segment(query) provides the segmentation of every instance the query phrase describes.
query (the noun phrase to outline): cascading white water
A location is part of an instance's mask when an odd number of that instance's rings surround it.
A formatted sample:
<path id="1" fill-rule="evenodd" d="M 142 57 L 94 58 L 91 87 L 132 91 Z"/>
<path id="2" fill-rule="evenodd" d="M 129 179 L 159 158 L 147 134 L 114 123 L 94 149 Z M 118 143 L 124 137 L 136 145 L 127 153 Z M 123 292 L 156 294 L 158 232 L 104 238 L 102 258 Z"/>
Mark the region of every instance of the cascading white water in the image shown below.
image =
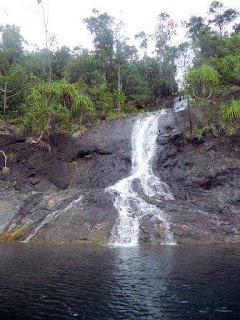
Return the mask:
<path id="1" fill-rule="evenodd" d="M 59 215 L 63 212 L 69 211 L 69 210 L 73 208 L 82 201 L 83 197 L 82 194 L 80 197 L 73 201 L 63 209 L 59 210 L 57 210 L 47 215 L 41 223 L 37 226 L 32 234 L 31 234 L 24 240 L 21 242 L 29 242 L 39 231 L 41 229 L 47 224 L 53 220 L 53 219 L 57 219 Z"/>
<path id="2" fill-rule="evenodd" d="M 188 99 L 183 97 L 178 97 L 174 99 L 174 104 L 173 109 L 175 112 L 179 112 L 187 109 L 188 104 L 188 100 L 190 103 L 192 100 L 191 96 L 189 96 Z"/>
<path id="3" fill-rule="evenodd" d="M 146 215 L 150 215 L 162 221 L 165 229 L 164 240 L 164 244 L 175 244 L 174 238 L 170 228 L 168 217 L 157 207 L 148 203 L 143 199 L 139 195 L 133 188 L 134 181 L 138 181 L 144 193 L 148 197 L 154 197 L 166 199 L 174 199 L 173 195 L 170 193 L 169 188 L 166 184 L 154 175 L 152 167 L 152 162 L 156 147 L 156 141 L 158 133 L 158 125 L 159 117 L 167 111 L 162 110 L 148 116 L 139 118 L 135 123 L 132 134 L 132 170 L 130 176 L 121 180 L 114 185 L 106 189 L 115 195 L 114 205 L 119 214 L 118 220 L 113 229 L 109 243 L 110 245 L 131 246 L 138 244 L 140 221 Z"/>

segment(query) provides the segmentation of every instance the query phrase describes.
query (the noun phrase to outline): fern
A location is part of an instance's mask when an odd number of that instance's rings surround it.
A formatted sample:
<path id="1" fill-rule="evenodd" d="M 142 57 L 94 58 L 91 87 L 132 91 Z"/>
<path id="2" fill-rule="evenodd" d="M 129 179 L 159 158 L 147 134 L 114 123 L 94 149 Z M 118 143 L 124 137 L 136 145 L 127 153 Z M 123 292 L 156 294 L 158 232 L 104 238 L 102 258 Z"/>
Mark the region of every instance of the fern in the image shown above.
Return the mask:
<path id="1" fill-rule="evenodd" d="M 240 119 L 240 101 L 236 100 L 232 100 L 231 104 L 229 106 L 225 104 L 223 110 L 224 115 L 225 119 L 229 121 L 236 120 Z"/>

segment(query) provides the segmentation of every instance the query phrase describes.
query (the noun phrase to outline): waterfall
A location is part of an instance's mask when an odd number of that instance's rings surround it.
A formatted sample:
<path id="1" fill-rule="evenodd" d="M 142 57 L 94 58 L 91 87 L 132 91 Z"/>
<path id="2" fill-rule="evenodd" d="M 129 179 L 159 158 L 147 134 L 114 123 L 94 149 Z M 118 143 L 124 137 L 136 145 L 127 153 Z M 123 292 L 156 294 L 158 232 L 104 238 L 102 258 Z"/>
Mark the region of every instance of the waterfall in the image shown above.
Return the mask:
<path id="1" fill-rule="evenodd" d="M 175 112 L 179 112 L 187 109 L 188 103 L 187 98 L 182 97 L 182 98 L 177 97 L 177 98 L 174 99 L 174 104 L 173 109 Z M 191 96 L 188 97 L 190 103 L 192 100 Z"/>
<path id="2" fill-rule="evenodd" d="M 157 207 L 145 201 L 134 189 L 134 182 L 138 182 L 143 193 L 148 197 L 154 197 L 169 200 L 174 199 L 167 185 L 153 174 L 152 161 L 155 154 L 156 146 L 156 141 L 158 134 L 158 124 L 159 118 L 167 111 L 163 110 L 140 118 L 134 124 L 132 135 L 132 168 L 130 176 L 121 180 L 107 189 L 114 197 L 114 206 L 119 214 L 118 220 L 112 231 L 109 243 L 110 245 L 129 246 L 138 245 L 140 223 L 142 218 L 147 215 L 151 215 L 162 222 L 164 226 L 164 244 L 175 244 L 174 238 L 170 228 L 169 220 L 166 214 Z"/>
<path id="3" fill-rule="evenodd" d="M 60 209 L 53 212 L 47 215 L 42 221 L 35 229 L 25 240 L 21 241 L 22 242 L 29 242 L 39 231 L 41 229 L 47 224 L 53 220 L 54 219 L 56 220 L 60 215 L 62 212 L 66 212 L 73 208 L 75 208 L 77 204 L 78 204 L 82 201 L 83 197 L 82 195 L 80 196 L 69 204 L 63 209 Z"/>

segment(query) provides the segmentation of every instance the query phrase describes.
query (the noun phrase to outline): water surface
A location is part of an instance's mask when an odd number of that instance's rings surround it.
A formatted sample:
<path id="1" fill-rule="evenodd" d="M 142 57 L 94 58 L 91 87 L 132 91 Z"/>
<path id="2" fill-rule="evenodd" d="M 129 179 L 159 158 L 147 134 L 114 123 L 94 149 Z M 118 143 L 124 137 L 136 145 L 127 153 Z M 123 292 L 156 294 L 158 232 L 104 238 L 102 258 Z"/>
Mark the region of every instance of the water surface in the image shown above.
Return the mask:
<path id="1" fill-rule="evenodd" d="M 75 245 L 42 246 L 26 244 L 17 245 L 0 245 L 0 319 L 98 319 L 164 319 L 220 319 L 240 319 L 240 246 L 172 246 L 120 248 L 104 248 Z"/>

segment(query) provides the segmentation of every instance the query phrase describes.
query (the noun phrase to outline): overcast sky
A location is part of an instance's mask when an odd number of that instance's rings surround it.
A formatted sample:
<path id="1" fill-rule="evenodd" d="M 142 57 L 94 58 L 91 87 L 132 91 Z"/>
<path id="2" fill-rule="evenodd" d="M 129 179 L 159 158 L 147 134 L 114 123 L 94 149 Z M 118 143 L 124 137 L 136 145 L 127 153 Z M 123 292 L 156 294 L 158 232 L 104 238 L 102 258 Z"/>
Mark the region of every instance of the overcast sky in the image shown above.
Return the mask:
<path id="1" fill-rule="evenodd" d="M 91 47 L 91 37 L 85 26 L 82 22 L 83 18 L 90 16 L 93 8 L 97 9 L 101 12 L 106 12 L 118 19 L 120 19 L 124 22 L 127 35 L 131 38 L 137 33 L 143 30 L 148 33 L 152 33 L 155 25 L 158 14 L 162 12 L 168 12 L 175 20 L 179 22 L 184 19 L 188 19 L 192 15 L 204 15 L 206 12 L 212 0 L 147 0 L 143 1 L 139 0 L 66 0 L 44 0 L 48 4 L 49 26 L 50 31 L 56 34 L 59 46 L 66 45 L 73 47 L 80 44 L 84 47 Z M 37 5 L 37 0 L 1 0 L 0 17 L 1 24 L 15 24 L 21 26 L 21 33 L 28 42 L 42 47 L 44 42 L 44 37 L 42 19 L 40 12 Z M 240 0 L 224 0 L 223 2 L 226 7 L 234 8 L 240 11 Z M 177 42 L 179 42 L 183 36 L 180 31 Z"/>

